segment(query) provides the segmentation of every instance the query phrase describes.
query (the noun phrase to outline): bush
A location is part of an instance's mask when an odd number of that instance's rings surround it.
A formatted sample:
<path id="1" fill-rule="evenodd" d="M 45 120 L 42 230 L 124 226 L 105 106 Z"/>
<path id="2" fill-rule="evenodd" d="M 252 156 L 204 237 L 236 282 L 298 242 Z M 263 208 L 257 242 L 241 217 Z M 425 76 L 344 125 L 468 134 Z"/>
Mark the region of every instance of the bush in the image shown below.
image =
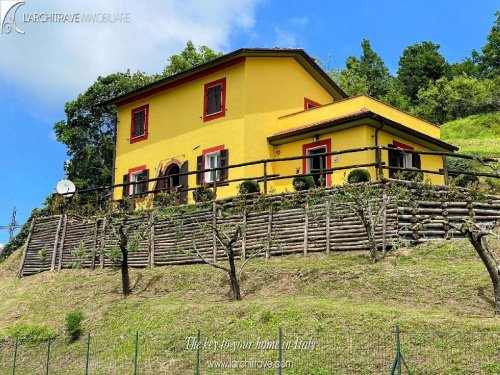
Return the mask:
<path id="1" fill-rule="evenodd" d="M 18 338 L 25 341 L 32 342 L 41 342 L 45 341 L 50 337 L 52 338 L 56 336 L 56 334 L 53 330 L 48 327 L 28 324 L 19 323 L 15 325 L 8 328 L 7 331 L 8 336 L 14 338 Z"/>
<path id="2" fill-rule="evenodd" d="M 461 174 L 454 178 L 453 179 L 454 184 L 457 186 L 462 187 L 466 187 L 471 184 L 479 182 L 479 178 L 477 176 L 471 175 Z"/>
<path id="3" fill-rule="evenodd" d="M 293 179 L 293 183 L 292 183 L 295 190 L 296 191 L 304 191 L 309 190 L 315 187 L 316 185 L 314 180 L 312 176 L 304 176 L 298 175 L 300 176 L 295 176 Z"/>
<path id="4" fill-rule="evenodd" d="M 83 319 L 83 314 L 81 310 L 76 310 L 71 312 L 66 315 L 65 322 L 65 326 L 66 332 L 70 341 L 75 341 L 80 338 L 82 332 L 81 323 Z"/>
<path id="5" fill-rule="evenodd" d="M 201 187 L 196 189 L 193 191 L 193 199 L 198 203 L 204 202 L 208 202 L 214 200 L 215 197 L 213 191 L 209 188 L 205 187 Z"/>
<path id="6" fill-rule="evenodd" d="M 172 195 L 165 192 L 159 192 L 155 194 L 153 202 L 154 203 L 154 207 L 159 208 L 164 208 L 168 207 L 172 205 L 174 200 Z"/>
<path id="7" fill-rule="evenodd" d="M 417 169 L 413 169 L 415 170 L 405 170 L 398 173 L 397 178 L 403 180 L 407 181 L 422 182 L 424 176 L 423 172 Z"/>
<path id="8" fill-rule="evenodd" d="M 46 248 L 41 248 L 43 249 L 40 249 L 38 253 L 39 255 L 39 259 L 41 263 L 45 263 L 46 261 L 47 252 Z"/>
<path id="9" fill-rule="evenodd" d="M 348 175 L 347 180 L 350 183 L 352 183 L 369 182 L 371 179 L 370 173 L 365 169 L 353 169 Z"/>
<path id="10" fill-rule="evenodd" d="M 242 182 L 239 187 L 239 193 L 242 195 L 253 193 L 259 193 L 260 191 L 260 187 L 258 182 L 253 180 L 248 180 L 243 182 Z"/>

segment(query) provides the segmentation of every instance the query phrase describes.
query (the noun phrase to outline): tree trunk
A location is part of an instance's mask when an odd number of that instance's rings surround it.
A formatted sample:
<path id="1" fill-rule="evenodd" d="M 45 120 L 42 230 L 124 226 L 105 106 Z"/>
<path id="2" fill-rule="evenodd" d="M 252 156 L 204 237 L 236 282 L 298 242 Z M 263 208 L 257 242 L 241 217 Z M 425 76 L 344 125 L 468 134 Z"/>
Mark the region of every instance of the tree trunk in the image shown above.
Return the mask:
<path id="1" fill-rule="evenodd" d="M 497 283 L 494 289 L 495 289 L 495 316 L 500 317 L 500 282 L 498 283 Z"/>
<path id="2" fill-rule="evenodd" d="M 120 248 L 122 256 L 121 265 L 122 290 L 123 296 L 127 296 L 131 293 L 129 272 L 128 265 L 128 242 L 127 237 L 124 231 L 125 223 L 124 223 L 119 226 L 120 244 Z"/>
<path id="3" fill-rule="evenodd" d="M 378 255 L 378 250 L 375 235 L 375 228 L 373 228 L 373 226 L 366 222 L 365 227 L 367 234 L 371 259 L 374 263 L 379 261 L 380 259 Z"/>
<path id="4" fill-rule="evenodd" d="M 228 250 L 228 259 L 230 267 L 230 272 L 229 272 L 231 288 L 232 295 L 234 300 L 238 300 L 238 301 L 242 299 L 241 296 L 240 287 L 236 269 L 234 253 L 232 248 L 231 248 L 229 249 Z"/>
<path id="5" fill-rule="evenodd" d="M 479 256 L 483 262 L 490 276 L 493 286 L 494 290 L 495 302 L 495 316 L 500 317 L 500 266 L 490 250 L 485 234 L 477 233 L 470 231 L 467 235 L 471 243 Z"/>

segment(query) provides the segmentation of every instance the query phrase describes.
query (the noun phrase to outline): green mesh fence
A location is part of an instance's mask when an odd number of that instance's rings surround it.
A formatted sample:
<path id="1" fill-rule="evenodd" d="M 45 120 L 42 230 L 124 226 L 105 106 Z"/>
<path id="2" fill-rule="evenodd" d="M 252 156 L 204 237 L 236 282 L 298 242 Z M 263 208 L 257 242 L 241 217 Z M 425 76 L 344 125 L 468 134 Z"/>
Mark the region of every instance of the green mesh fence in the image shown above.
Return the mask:
<path id="1" fill-rule="evenodd" d="M 323 375 L 346 374 L 389 374 L 396 355 L 396 337 L 394 331 L 369 332 L 344 327 L 344 329 L 307 333 L 283 329 L 280 336 L 279 330 L 246 334 L 223 335 L 214 333 L 192 332 L 183 337 L 168 337 L 151 334 L 130 333 L 117 337 L 98 335 L 84 336 L 71 344 L 65 338 L 57 337 L 51 340 L 49 357 L 47 341 L 32 342 L 20 339 L 16 347 L 16 339 L 5 339 L 0 341 L 0 374 L 52 374 L 56 375 L 93 374 L 173 374 L 250 374 Z M 403 329 L 400 334 L 401 352 L 412 374 L 500 374 L 500 332 L 450 332 L 446 331 L 410 332 Z M 403 367 L 402 373 L 409 373 Z"/>

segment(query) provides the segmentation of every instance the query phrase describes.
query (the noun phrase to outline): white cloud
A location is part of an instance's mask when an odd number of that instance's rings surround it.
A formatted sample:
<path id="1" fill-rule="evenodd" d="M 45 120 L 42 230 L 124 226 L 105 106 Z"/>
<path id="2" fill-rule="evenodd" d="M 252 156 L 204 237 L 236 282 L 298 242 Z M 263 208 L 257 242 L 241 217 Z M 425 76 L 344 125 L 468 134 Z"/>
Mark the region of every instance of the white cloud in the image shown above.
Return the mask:
<path id="1" fill-rule="evenodd" d="M 291 31 L 284 29 L 280 27 L 276 26 L 274 30 L 275 34 L 276 46 L 281 48 L 285 48 L 296 47 L 297 45 L 297 37 L 295 33 Z"/>
<path id="2" fill-rule="evenodd" d="M 134 70 L 144 70 L 148 73 L 158 72 L 163 68 L 169 55 L 180 51 L 189 39 L 197 45 L 204 44 L 216 50 L 228 51 L 231 33 L 240 30 L 251 30 L 255 23 L 255 8 L 260 0 L 219 0 L 216 4 L 202 0 L 168 1 L 157 0 L 143 1 L 121 0 L 104 2 L 99 0 L 53 0 L 49 1 L 35 0 L 26 0 L 26 4 L 18 9 L 16 20 L 18 27 L 25 31 L 25 35 L 16 34 L 0 35 L 0 85 L 2 80 L 22 86 L 43 100 L 56 101 L 70 98 L 93 82 L 97 76 L 128 69 Z M 23 23 L 23 13 L 71 13 L 130 13 L 130 23 L 101 24 L 75 23 Z"/>

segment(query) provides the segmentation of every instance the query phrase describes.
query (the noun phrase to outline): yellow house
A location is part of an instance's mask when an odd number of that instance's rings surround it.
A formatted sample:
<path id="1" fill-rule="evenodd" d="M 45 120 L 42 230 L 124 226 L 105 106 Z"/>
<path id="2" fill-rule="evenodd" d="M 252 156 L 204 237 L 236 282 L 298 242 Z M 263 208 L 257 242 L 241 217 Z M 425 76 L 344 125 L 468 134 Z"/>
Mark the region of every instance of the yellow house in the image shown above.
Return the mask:
<path id="1" fill-rule="evenodd" d="M 367 96 L 348 97 L 302 49 L 240 49 L 210 62 L 158 81 L 116 98 L 105 104 L 117 104 L 118 114 L 114 184 L 136 182 L 166 176 L 173 176 L 163 180 L 117 188 L 114 193 L 115 200 L 127 195 L 180 186 L 182 201 L 188 200 L 188 193 L 197 187 L 216 184 L 219 198 L 237 194 L 238 183 L 226 182 L 263 178 L 263 164 L 254 164 L 215 171 L 204 171 L 211 168 L 231 166 L 266 159 L 265 174 L 270 177 L 267 188 L 277 192 L 292 191 L 292 180 L 279 177 L 317 173 L 319 168 L 330 170 L 324 183 L 329 185 L 342 182 L 346 174 L 345 166 L 366 165 L 374 179 L 377 173 L 373 165 L 377 154 L 374 150 L 318 156 L 313 155 L 374 146 L 393 147 L 394 151 L 384 150 L 381 155 L 382 161 L 387 166 L 406 168 L 414 167 L 429 171 L 439 171 L 443 166 L 442 156 L 398 153 L 399 149 L 412 149 L 418 151 L 453 151 L 457 148 L 440 140 L 439 127 Z M 434 183 L 443 183 L 443 175 L 428 174 Z M 293 156 L 310 155 L 307 159 L 288 160 Z M 388 177 L 395 171 L 384 169 L 384 176 Z M 177 174 L 191 172 L 188 176 Z"/>

